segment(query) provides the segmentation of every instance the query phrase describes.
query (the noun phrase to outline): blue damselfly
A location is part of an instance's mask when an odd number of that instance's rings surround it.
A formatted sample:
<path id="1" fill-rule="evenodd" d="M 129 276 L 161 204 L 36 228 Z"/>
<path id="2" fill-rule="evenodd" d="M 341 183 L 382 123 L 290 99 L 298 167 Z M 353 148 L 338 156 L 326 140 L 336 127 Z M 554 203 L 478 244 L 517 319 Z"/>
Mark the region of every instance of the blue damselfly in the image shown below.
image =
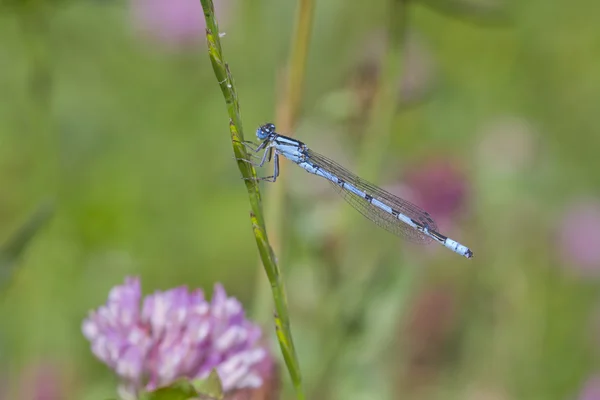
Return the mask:
<path id="1" fill-rule="evenodd" d="M 308 172 L 322 177 L 328 180 L 347 202 L 367 218 L 386 230 L 412 242 L 424 244 L 435 241 L 458 254 L 468 258 L 473 258 L 473 252 L 467 247 L 437 232 L 437 226 L 430 214 L 415 205 L 392 194 L 360 178 L 335 162 L 311 150 L 303 142 L 277 133 L 274 124 L 268 123 L 259 127 L 256 132 L 257 138 L 262 142 L 256 147 L 250 142 L 243 142 L 246 146 L 256 153 L 264 151 L 261 161 L 254 166 L 262 167 L 273 154 L 274 168 L 273 176 L 258 178 L 266 181 L 275 182 L 279 174 L 279 155 L 283 156 L 296 164 Z"/>

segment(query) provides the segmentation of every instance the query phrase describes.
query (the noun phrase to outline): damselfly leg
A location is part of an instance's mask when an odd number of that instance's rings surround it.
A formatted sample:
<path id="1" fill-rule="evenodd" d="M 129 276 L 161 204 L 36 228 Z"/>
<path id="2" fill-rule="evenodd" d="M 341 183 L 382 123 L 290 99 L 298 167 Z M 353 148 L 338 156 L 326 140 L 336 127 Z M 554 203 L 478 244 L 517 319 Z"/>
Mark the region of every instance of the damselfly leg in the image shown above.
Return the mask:
<path id="1" fill-rule="evenodd" d="M 257 159 L 258 157 L 254 155 L 249 153 L 250 160 L 242 158 L 236 158 L 236 160 L 245 162 L 250 164 L 258 168 L 263 167 L 266 162 L 270 162 L 272 157 L 274 164 L 274 170 L 273 175 L 265 177 L 249 178 L 241 178 L 247 180 L 262 181 L 271 182 L 275 182 L 279 174 L 279 156 L 272 146 L 270 146 L 265 149 L 262 157 L 259 163 L 252 162 L 252 159 Z M 266 145 L 264 141 L 265 146 L 262 147 L 265 147 Z"/>

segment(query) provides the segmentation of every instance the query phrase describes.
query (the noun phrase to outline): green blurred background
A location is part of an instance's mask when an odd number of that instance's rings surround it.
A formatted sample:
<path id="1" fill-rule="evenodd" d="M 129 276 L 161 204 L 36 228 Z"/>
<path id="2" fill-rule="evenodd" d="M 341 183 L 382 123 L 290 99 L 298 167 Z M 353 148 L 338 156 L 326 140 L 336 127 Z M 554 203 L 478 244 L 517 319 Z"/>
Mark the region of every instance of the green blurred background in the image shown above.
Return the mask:
<path id="1" fill-rule="evenodd" d="M 317 1 L 301 117 L 294 136 L 351 169 L 374 153 L 378 164 L 365 177 L 422 205 L 430 204 L 442 232 L 474 249 L 475 259 L 467 260 L 434 245 L 416 248 L 366 222 L 321 181 L 297 168 L 285 168 L 284 217 L 277 232 L 278 256 L 288 290 L 292 325 L 309 399 L 600 399 L 579 394 L 596 371 L 598 356 L 598 293 L 600 270 L 600 176 L 598 118 L 600 99 L 600 3 L 589 0 L 566 2 L 529 1 L 437 0 L 410 3 L 402 82 L 384 82 L 398 88 L 399 101 L 391 132 L 372 147 L 366 130 L 381 61 L 389 0 L 363 2 Z M 225 106 L 206 53 L 201 15 L 156 15 L 140 15 L 143 2 L 71 0 L 47 6 L 42 2 L 4 2 L 0 9 L 0 231 L 3 283 L 0 313 L 0 398 L 101 399 L 114 395 L 116 381 L 110 370 L 94 358 L 80 328 L 87 311 L 104 303 L 109 290 L 129 275 L 141 275 L 144 293 L 184 284 L 210 291 L 217 280 L 241 300 L 273 338 L 270 293 L 260 264 L 248 217 L 249 203 L 231 150 Z M 247 140 L 259 124 L 275 119 L 281 69 L 287 59 L 296 3 L 272 0 L 216 0 L 224 53 L 235 77 Z M 14 245 L 15 237 L 36 211 L 53 204 L 53 216 L 41 224 L 24 246 Z"/>

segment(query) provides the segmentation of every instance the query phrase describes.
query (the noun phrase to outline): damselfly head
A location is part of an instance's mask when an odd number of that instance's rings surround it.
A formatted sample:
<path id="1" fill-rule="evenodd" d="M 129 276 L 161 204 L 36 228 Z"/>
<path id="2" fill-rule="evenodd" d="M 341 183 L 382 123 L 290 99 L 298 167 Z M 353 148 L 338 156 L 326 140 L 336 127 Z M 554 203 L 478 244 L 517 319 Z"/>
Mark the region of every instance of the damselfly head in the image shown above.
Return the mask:
<path id="1" fill-rule="evenodd" d="M 259 127 L 256 132 L 257 137 L 259 140 L 263 140 L 267 139 L 269 135 L 275 133 L 275 125 L 272 123 L 268 123 Z"/>

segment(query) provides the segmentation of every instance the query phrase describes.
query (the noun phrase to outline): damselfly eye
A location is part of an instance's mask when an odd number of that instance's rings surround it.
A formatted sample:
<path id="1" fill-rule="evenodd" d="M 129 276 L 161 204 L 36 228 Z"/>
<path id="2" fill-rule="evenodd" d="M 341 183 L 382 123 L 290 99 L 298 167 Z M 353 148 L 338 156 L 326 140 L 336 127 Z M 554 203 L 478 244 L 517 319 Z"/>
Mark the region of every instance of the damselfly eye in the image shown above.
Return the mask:
<path id="1" fill-rule="evenodd" d="M 275 132 L 275 125 L 272 123 L 268 123 L 259 127 L 256 132 L 258 139 L 262 140 L 266 139 L 269 135 Z"/>

